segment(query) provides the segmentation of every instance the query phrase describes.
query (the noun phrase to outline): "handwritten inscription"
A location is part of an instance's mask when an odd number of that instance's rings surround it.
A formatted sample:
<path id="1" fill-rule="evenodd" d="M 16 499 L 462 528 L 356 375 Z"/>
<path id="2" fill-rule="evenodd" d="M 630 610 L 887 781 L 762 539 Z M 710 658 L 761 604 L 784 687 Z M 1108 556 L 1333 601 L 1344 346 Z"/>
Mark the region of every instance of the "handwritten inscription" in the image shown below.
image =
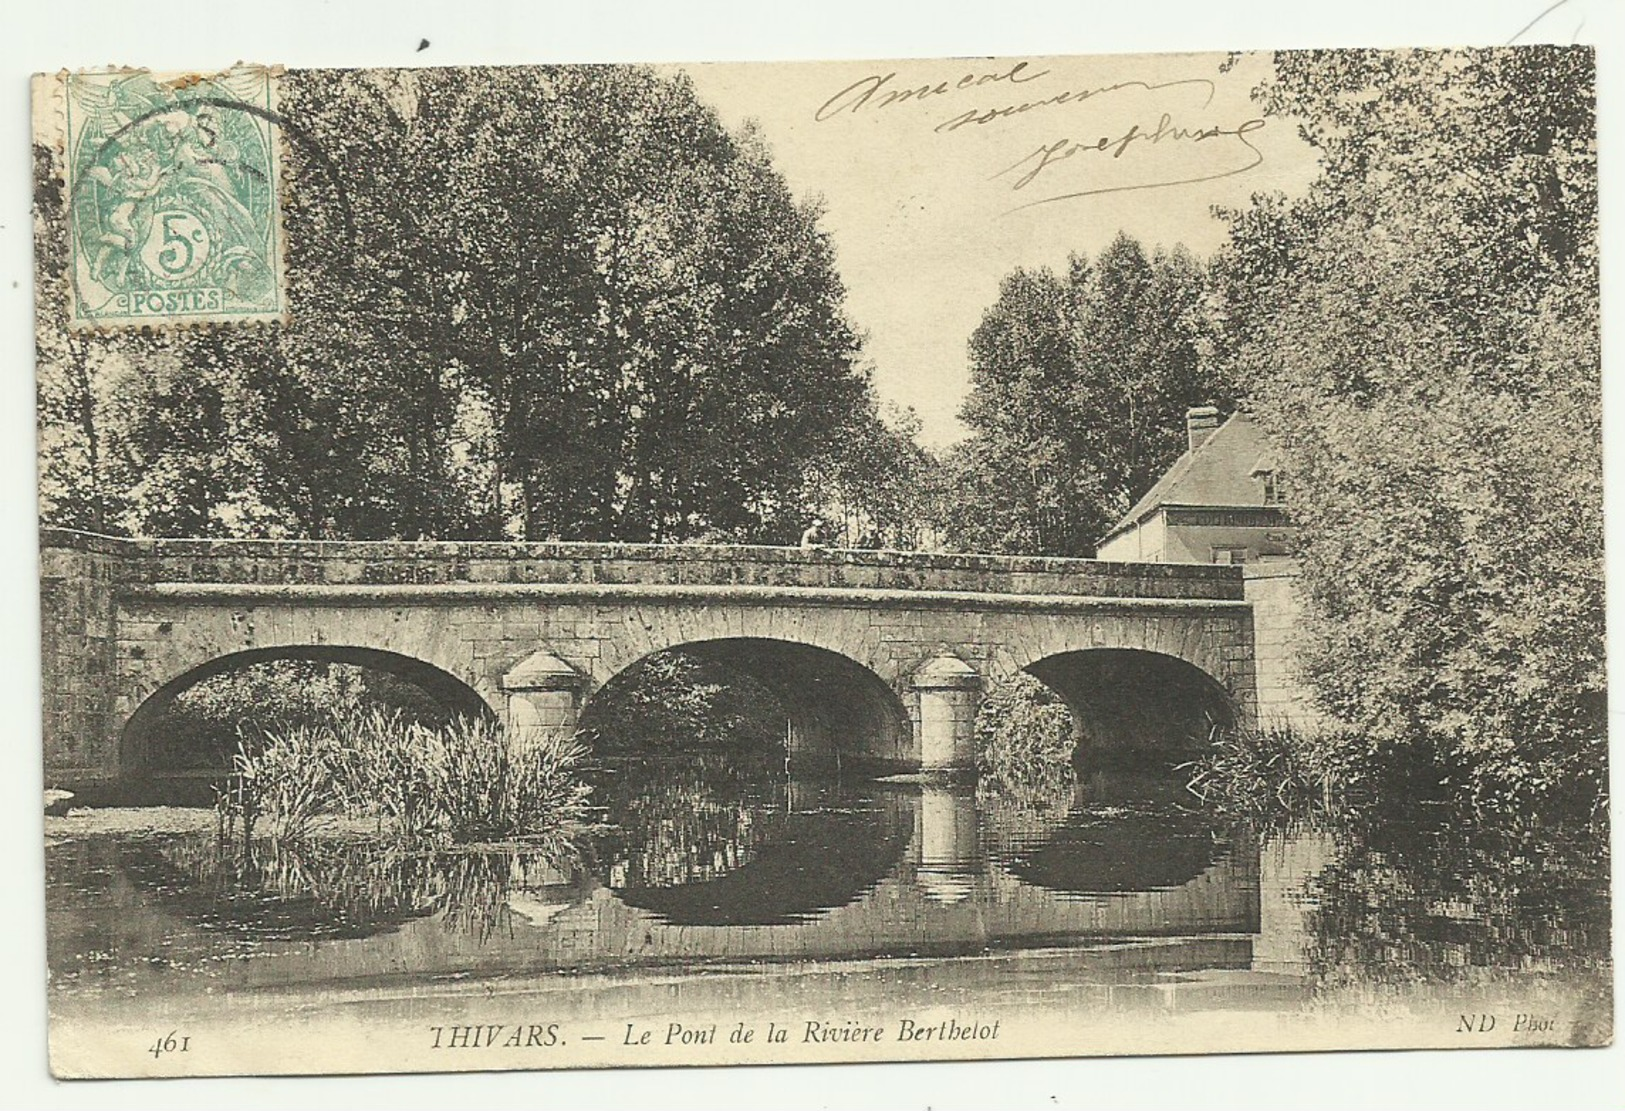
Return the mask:
<path id="1" fill-rule="evenodd" d="M 1237 141 L 1250 152 L 1250 158 L 1242 164 L 1199 176 L 1088 188 L 1042 198 L 1032 204 L 1041 204 L 1092 195 L 1214 180 L 1246 172 L 1262 162 L 1264 156 L 1246 137 L 1266 125 L 1263 119 L 1250 119 L 1232 128 L 1214 126 L 1194 128 L 1177 125 L 1166 111 L 1153 128 L 1143 131 L 1137 123 L 1121 134 L 1083 141 L 1064 138 L 1040 146 L 1012 165 L 993 176 L 997 178 L 1021 171 L 1013 180 L 1012 190 L 1024 189 L 1045 172 L 1078 154 L 1107 153 L 1114 159 L 1122 158 L 1135 144 L 1196 143 L 1227 138 Z"/>
<path id="2" fill-rule="evenodd" d="M 937 124 L 934 130 L 939 133 L 952 132 L 969 125 L 983 126 L 1045 109 L 1081 103 L 1109 93 L 1131 90 L 1150 92 L 1173 88 L 1201 88 L 1207 93 L 1201 107 L 1205 108 L 1211 103 L 1215 90 L 1214 82 L 1205 78 L 1189 78 L 1153 83 L 1138 80 L 1119 82 L 1094 88 L 1069 89 L 1035 100 L 1009 104 L 991 108 L 972 108 Z"/>
<path id="3" fill-rule="evenodd" d="M 1093 86 L 1023 61 L 922 78 L 895 70 L 868 74 L 833 93 L 812 113 L 817 124 L 828 124 L 855 116 L 912 109 L 925 112 L 930 131 L 946 137 L 982 131 L 1028 118 L 1037 123 L 1065 119 L 1066 133 L 1011 152 L 1019 155 L 988 176 L 1015 193 L 1026 193 L 1010 211 L 1096 195 L 1212 181 L 1247 173 L 1264 162 L 1264 154 L 1250 137 L 1268 124 L 1264 117 L 1214 118 L 1210 110 L 1218 88 L 1213 80 L 1199 75 L 1162 80 L 1131 78 Z M 1101 182 L 1088 174 L 1102 168 L 1102 160 L 1131 167 Z M 1120 119 L 1122 111 L 1140 111 L 1147 97 L 1153 104 L 1138 123 Z M 1023 86 L 1020 96 L 990 103 L 988 94 Z M 1013 133 L 999 149 L 1030 140 L 1031 128 Z M 1136 166 L 1136 160 L 1156 148 L 1175 153 Z"/>
<path id="4" fill-rule="evenodd" d="M 944 79 L 917 84 L 899 83 L 897 71 L 865 76 L 830 97 L 814 114 L 816 121 L 823 122 L 842 114 L 857 114 L 865 110 L 878 110 L 912 102 L 919 103 L 950 96 L 954 92 L 996 84 L 1023 84 L 1037 80 L 1049 74 L 1048 70 L 1027 73 L 1028 62 L 1020 62 L 1002 71 L 964 74 L 956 79 Z"/>

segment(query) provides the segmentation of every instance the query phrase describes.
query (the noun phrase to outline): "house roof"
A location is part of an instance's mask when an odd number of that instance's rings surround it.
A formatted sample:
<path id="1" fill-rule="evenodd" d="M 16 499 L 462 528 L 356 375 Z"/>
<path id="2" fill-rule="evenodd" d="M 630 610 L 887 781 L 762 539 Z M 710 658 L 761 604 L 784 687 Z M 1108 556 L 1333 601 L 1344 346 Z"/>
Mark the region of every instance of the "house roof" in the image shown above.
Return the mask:
<path id="1" fill-rule="evenodd" d="M 1273 451 L 1258 425 L 1248 414 L 1237 412 L 1215 430 L 1193 451 L 1184 452 L 1161 478 L 1103 538 L 1102 542 L 1132 527 L 1160 507 L 1167 505 L 1229 507 L 1254 507 L 1262 504 L 1262 491 L 1255 475 L 1272 468 Z"/>

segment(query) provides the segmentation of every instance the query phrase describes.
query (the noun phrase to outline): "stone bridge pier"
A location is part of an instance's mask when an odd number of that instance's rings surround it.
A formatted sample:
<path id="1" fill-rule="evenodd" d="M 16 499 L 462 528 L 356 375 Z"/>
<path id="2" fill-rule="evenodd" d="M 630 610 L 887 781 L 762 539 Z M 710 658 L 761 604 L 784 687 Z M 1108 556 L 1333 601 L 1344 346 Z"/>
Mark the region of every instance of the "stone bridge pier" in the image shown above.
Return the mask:
<path id="1" fill-rule="evenodd" d="M 560 544 L 129 540 L 47 529 L 41 547 L 45 760 L 52 785 L 130 780 L 165 773 L 154 761 L 149 726 L 178 693 L 207 677 L 255 661 L 286 658 L 349 662 L 397 674 L 456 712 L 498 715 L 515 742 L 577 728 L 600 692 L 657 653 L 678 649 L 709 658 L 768 687 L 784 705 L 794 758 L 890 772 L 957 773 L 974 765 L 974 721 L 982 694 L 1024 671 L 1049 684 L 1074 709 L 1084 746 L 1149 746 L 1201 732 L 1209 722 L 1251 722 L 1255 711 L 1252 619 L 1238 568 L 1039 558 L 745 547 Z"/>

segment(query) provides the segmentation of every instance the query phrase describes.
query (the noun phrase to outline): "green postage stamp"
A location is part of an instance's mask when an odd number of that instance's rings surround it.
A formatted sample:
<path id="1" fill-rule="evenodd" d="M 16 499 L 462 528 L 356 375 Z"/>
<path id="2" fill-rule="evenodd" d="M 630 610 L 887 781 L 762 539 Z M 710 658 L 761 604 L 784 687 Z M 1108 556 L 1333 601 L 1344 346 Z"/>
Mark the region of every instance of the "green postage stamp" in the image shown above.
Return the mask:
<path id="1" fill-rule="evenodd" d="M 216 75 L 169 77 L 133 70 L 60 74 L 42 79 L 59 100 L 66 182 L 67 290 L 70 324 L 78 328 L 284 321 L 287 311 L 283 272 L 275 70 L 240 66 Z"/>

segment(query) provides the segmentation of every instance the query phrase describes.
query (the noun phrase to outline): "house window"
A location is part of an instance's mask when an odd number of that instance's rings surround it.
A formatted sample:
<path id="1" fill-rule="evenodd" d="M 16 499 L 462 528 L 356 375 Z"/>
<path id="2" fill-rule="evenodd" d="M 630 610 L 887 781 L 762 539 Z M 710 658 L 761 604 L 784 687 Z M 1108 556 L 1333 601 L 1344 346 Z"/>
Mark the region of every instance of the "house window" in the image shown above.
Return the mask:
<path id="1" fill-rule="evenodd" d="M 1247 562 L 1248 549 L 1244 547 L 1213 547 L 1212 552 L 1212 563 L 1226 565 L 1241 565 Z"/>
<path id="2" fill-rule="evenodd" d="M 1274 470 L 1261 472 L 1263 487 L 1263 504 L 1267 506 L 1280 506 L 1285 504 L 1287 499 L 1287 483 Z"/>

